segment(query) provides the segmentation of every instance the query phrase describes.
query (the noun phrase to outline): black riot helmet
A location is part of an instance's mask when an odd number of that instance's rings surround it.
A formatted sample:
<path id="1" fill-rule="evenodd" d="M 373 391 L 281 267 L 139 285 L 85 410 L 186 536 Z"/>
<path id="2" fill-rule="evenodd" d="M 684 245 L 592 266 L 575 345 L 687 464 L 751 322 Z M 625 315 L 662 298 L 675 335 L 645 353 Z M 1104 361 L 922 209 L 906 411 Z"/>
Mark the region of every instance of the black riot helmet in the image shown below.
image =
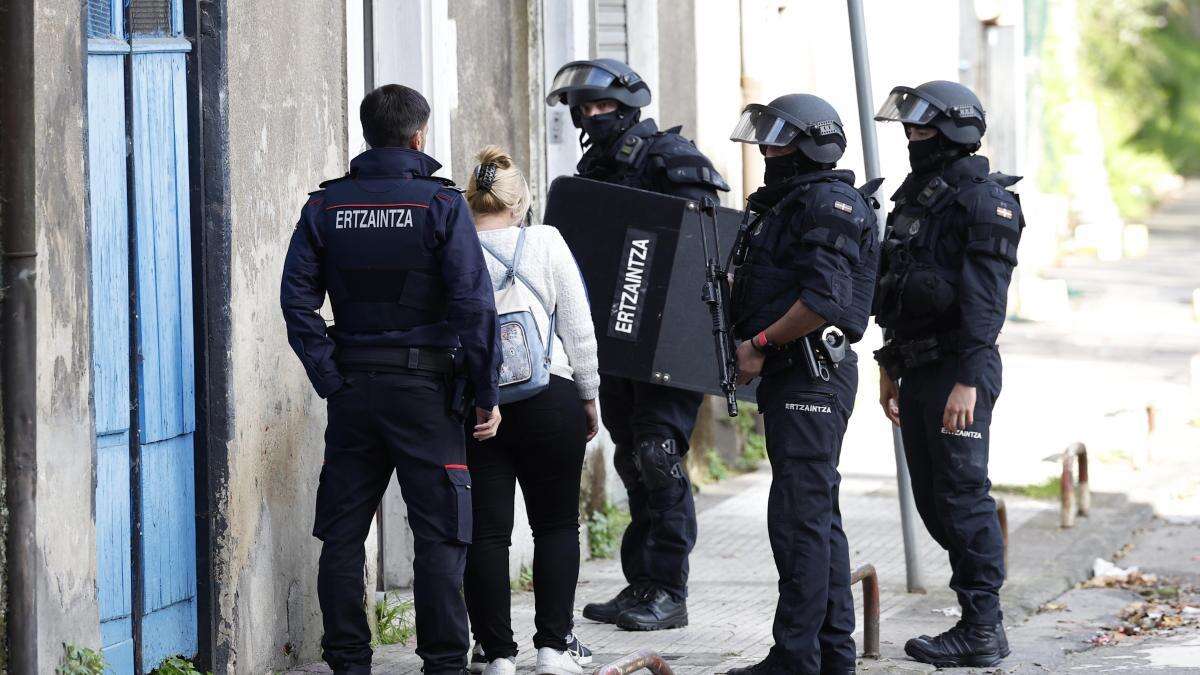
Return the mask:
<path id="1" fill-rule="evenodd" d="M 775 99 L 766 105 L 750 104 L 746 106 L 729 140 L 763 146 L 785 147 L 793 145 L 808 159 L 819 164 L 835 164 L 843 154 L 847 144 L 841 120 L 835 109 L 826 101 L 816 96 L 807 94 L 789 94 Z"/>
<path id="2" fill-rule="evenodd" d="M 877 121 L 898 121 L 906 124 L 934 127 L 948 139 L 957 144 L 977 149 L 986 130 L 985 112 L 979 99 L 970 89 L 958 83 L 939 80 L 924 83 L 915 88 L 901 86 L 895 87 L 874 118 Z"/>
<path id="3" fill-rule="evenodd" d="M 561 67 L 556 74 L 546 101 L 550 107 L 561 102 L 573 108 L 584 102 L 611 99 L 629 108 L 642 108 L 651 102 L 651 93 L 649 87 L 635 71 L 623 62 L 607 58 L 570 62 Z"/>

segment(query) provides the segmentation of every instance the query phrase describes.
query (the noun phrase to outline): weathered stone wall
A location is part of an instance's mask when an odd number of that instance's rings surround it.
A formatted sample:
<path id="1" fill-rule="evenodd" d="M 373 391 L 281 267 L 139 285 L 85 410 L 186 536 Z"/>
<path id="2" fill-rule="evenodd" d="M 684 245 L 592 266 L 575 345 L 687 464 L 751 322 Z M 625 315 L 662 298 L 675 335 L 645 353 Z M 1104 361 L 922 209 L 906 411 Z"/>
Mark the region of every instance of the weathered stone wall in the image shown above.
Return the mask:
<path id="1" fill-rule="evenodd" d="M 311 536 L 313 508 L 322 456 L 325 409 L 287 343 L 278 298 L 282 260 L 305 196 L 323 179 L 343 174 L 346 168 L 345 24 L 343 3 L 259 0 L 231 3 L 227 8 L 229 226 L 231 239 L 229 320 L 232 326 L 228 397 L 231 425 L 225 476 L 218 476 L 214 518 L 224 524 L 215 550 L 218 672 L 245 673 L 284 669 L 286 665 L 318 659 L 321 626 L 315 586 L 319 542 Z"/>
<path id="2" fill-rule="evenodd" d="M 85 76 L 81 5 L 77 0 L 39 0 L 34 19 L 34 116 L 36 131 L 33 141 L 37 240 L 37 377 L 37 508 L 35 554 L 37 578 L 37 631 L 39 671 L 50 672 L 58 664 L 64 642 L 97 648 L 99 644 L 94 513 L 94 447 L 91 396 L 90 261 L 86 209 L 84 110 Z"/>
<path id="3" fill-rule="evenodd" d="M 530 127 L 529 62 L 528 40 L 529 10 L 527 0 L 457 0 L 449 4 L 449 18 L 455 22 L 457 37 L 458 100 L 453 118 L 452 143 L 454 180 L 465 187 L 477 151 L 486 145 L 497 144 L 510 151 L 519 167 L 529 167 L 532 152 L 541 153 L 540 139 L 532 138 Z"/>

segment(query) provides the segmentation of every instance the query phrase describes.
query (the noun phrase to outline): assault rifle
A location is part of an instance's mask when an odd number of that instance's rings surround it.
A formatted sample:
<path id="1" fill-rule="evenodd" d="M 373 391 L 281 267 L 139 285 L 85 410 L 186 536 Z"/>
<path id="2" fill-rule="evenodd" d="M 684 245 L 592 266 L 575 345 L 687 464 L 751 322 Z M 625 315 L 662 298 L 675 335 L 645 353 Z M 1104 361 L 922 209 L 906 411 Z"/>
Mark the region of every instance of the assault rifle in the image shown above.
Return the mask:
<path id="1" fill-rule="evenodd" d="M 695 207 L 698 215 L 706 268 L 702 296 L 703 301 L 708 305 L 712 319 L 717 365 L 721 388 L 725 395 L 729 417 L 738 416 L 738 405 L 736 397 L 737 377 L 737 365 L 736 350 L 730 330 L 730 323 L 728 315 L 729 295 L 728 271 L 720 266 L 719 234 L 715 200 L 706 197 Z M 711 234 L 712 240 L 711 249 L 708 241 Z"/>

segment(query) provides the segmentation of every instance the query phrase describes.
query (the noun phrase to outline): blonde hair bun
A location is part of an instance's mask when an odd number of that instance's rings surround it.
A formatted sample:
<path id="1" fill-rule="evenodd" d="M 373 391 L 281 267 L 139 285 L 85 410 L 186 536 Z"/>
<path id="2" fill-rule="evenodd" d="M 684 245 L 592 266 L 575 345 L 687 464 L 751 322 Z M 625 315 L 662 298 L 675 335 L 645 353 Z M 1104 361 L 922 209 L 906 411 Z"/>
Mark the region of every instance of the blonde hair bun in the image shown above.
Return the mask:
<path id="1" fill-rule="evenodd" d="M 497 145 L 489 145 L 478 152 L 476 156 L 478 162 L 471 172 L 466 192 L 468 204 L 475 215 L 484 215 L 498 213 L 511 210 L 516 212 L 517 220 L 523 218 L 531 203 L 531 192 L 526 180 L 510 155 Z"/>

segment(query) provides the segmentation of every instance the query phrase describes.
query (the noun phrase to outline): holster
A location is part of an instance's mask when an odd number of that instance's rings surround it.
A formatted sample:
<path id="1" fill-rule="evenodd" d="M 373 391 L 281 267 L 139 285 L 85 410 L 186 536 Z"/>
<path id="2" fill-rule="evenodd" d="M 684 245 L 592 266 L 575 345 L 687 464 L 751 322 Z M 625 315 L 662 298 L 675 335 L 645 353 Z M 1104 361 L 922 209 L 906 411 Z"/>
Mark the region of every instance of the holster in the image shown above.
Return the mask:
<path id="1" fill-rule="evenodd" d="M 466 373 L 465 359 L 462 352 L 456 350 L 454 354 L 454 367 L 452 372 L 447 374 L 447 411 L 449 415 L 461 421 L 465 420 L 474 402 L 474 392 Z"/>
<path id="2" fill-rule="evenodd" d="M 958 349 L 957 333 L 942 333 L 917 339 L 903 340 L 892 340 L 874 352 L 875 359 L 894 381 L 911 370 L 940 361 L 957 353 Z"/>

